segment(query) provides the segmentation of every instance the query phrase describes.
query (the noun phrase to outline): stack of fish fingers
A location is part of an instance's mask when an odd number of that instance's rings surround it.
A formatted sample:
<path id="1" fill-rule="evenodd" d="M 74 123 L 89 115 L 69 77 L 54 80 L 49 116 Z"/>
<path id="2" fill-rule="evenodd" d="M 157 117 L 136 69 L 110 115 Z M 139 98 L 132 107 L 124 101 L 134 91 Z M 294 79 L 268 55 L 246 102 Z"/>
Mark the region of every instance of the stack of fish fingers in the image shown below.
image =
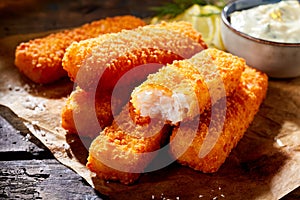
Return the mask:
<path id="1" fill-rule="evenodd" d="M 161 24 L 144 26 L 131 30 L 124 30 L 118 33 L 105 34 L 95 38 L 73 43 L 67 49 L 62 63 L 69 76 L 78 86 L 67 101 L 62 113 L 63 128 L 81 135 L 88 135 L 94 139 L 90 146 L 87 167 L 102 179 L 118 181 L 125 184 L 130 184 L 136 181 L 159 152 L 164 145 L 169 145 L 170 156 L 182 164 L 206 173 L 216 172 L 225 161 L 231 151 L 242 137 L 253 120 L 266 94 L 268 78 L 265 74 L 249 67 L 243 59 L 225 52 L 215 49 L 208 49 L 200 34 L 188 22 L 162 22 Z M 90 122 L 95 116 L 101 124 L 99 130 Z M 114 96 L 115 89 L 121 93 L 118 97 Z M 78 124 L 83 123 L 82 128 L 77 128 Z M 125 75 L 135 70 L 130 76 Z M 141 65 L 143 70 L 137 70 Z"/>
<path id="2" fill-rule="evenodd" d="M 62 61 L 64 69 L 67 71 L 70 77 L 78 86 L 77 96 L 87 96 L 83 93 L 88 93 L 91 98 L 98 97 L 108 99 L 108 103 L 112 101 L 116 102 L 114 108 L 117 114 L 128 101 L 130 97 L 130 93 L 132 89 L 146 79 L 147 75 L 155 72 L 162 66 L 166 64 L 171 63 L 175 60 L 180 60 L 186 57 L 190 57 L 208 47 L 203 41 L 200 33 L 194 30 L 191 24 L 184 22 L 178 22 L 168 23 L 162 22 L 161 24 L 144 26 L 133 30 L 124 30 L 118 33 L 110 34 L 106 34 L 99 37 L 72 43 L 67 49 Z M 76 129 L 74 119 L 74 115 L 85 115 L 82 118 L 93 121 L 88 113 L 81 112 L 80 106 L 70 106 L 70 104 L 75 105 L 79 104 L 76 98 L 72 94 L 62 112 L 62 125 L 65 129 L 75 132 Z M 99 129 L 82 125 L 84 130 L 80 135 L 98 136 Z M 97 112 L 97 118 L 100 120 L 104 118 L 112 119 L 113 111 L 109 109 L 105 112 Z M 122 82 L 120 90 L 121 95 L 111 98 L 116 85 L 122 78 Z M 127 78 L 123 78 L 125 74 L 132 70 L 136 70 L 133 75 Z M 104 120 L 105 124 L 100 124 L 101 127 L 105 127 L 111 124 L 113 120 Z M 144 66 L 140 70 L 136 69 L 140 66 Z M 87 104 L 94 102 L 86 100 Z M 186 51 L 188 47 L 193 50 Z M 94 109 L 99 111 L 99 108 Z"/>

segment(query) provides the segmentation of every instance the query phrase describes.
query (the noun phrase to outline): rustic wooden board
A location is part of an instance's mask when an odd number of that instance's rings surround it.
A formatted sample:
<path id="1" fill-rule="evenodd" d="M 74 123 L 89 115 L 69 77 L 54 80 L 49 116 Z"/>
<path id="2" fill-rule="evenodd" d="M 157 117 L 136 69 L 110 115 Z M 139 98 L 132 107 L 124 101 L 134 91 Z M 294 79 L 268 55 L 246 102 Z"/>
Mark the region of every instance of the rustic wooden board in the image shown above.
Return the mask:
<path id="1" fill-rule="evenodd" d="M 21 152 L 27 152 L 33 154 L 40 154 L 46 151 L 49 152 L 45 146 L 38 140 L 37 140 L 23 123 L 23 121 L 19 118 L 8 108 L 4 106 L 0 105 L 0 125 L 1 123 L 0 132 L 0 137 L 2 138 L 0 141 L 0 154 L 6 153 Z"/>
<path id="2" fill-rule="evenodd" d="M 0 2 L 0 38 L 5 36 L 17 34 L 35 33 L 64 28 L 72 28 L 94 20 L 111 16 L 131 14 L 144 18 L 153 15 L 153 11 L 148 8 L 160 5 L 164 2 L 160 0 L 146 0 L 142 1 L 138 0 L 108 0 L 110 1 L 100 0 L 96 1 L 90 0 L 82 0 L 78 1 L 68 0 L 60 1 L 62 0 L 24 0 L 20 1 L 2 0 Z"/>
<path id="3" fill-rule="evenodd" d="M 48 159 L 38 160 L 35 159 L 31 160 L 23 160 L 1 161 L 0 164 L 0 199 L 49 199 L 53 200 L 66 199 L 102 199 L 100 194 L 91 188 L 81 177 L 71 170 L 58 163 L 58 161 L 54 159 Z"/>
<path id="4" fill-rule="evenodd" d="M 48 149 L 24 126 L 23 121 L 19 118 L 8 108 L 0 106 L 0 191 L 0 199 L 101 199 L 106 198 L 93 189 L 85 182 L 83 178 L 73 171 L 60 163 L 56 160 Z"/>

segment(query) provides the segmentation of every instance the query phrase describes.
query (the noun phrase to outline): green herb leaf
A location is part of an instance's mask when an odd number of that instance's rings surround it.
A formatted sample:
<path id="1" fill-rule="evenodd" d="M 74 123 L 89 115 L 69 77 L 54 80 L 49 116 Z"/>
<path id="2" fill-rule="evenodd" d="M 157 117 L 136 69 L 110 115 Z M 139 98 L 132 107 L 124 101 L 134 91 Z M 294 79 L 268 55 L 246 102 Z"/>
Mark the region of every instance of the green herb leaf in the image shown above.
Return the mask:
<path id="1" fill-rule="evenodd" d="M 202 5 L 200 6 L 211 4 L 209 5 L 214 5 L 218 7 L 222 7 L 225 5 L 225 1 L 223 0 L 172 0 L 172 2 L 170 2 L 166 3 L 159 7 L 153 7 L 152 10 L 156 12 L 158 17 L 160 17 L 167 16 L 171 18 L 175 17 L 183 12 L 190 7 L 195 4 Z"/>

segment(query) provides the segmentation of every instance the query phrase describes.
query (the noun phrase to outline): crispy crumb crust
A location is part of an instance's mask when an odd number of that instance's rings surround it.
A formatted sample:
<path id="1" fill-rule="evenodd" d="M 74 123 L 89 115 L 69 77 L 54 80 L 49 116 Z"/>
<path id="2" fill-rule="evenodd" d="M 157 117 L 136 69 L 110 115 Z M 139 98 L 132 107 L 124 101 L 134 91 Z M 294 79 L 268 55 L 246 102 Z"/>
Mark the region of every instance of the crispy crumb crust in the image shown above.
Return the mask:
<path id="1" fill-rule="evenodd" d="M 184 58 L 184 55 L 190 53 L 196 53 L 208 47 L 202 39 L 202 35 L 193 29 L 191 23 L 183 22 L 178 22 L 170 23 L 162 22 L 161 24 L 144 26 L 133 30 L 123 30 L 122 32 L 114 34 L 105 34 L 93 39 L 89 39 L 78 43 L 73 43 L 67 50 L 63 60 L 63 67 L 68 73 L 69 77 L 79 85 L 83 89 L 87 91 L 92 90 L 98 86 L 111 90 L 119 79 L 127 72 L 137 66 L 150 63 L 158 63 L 165 64 L 170 63 L 175 60 Z M 102 79 L 99 81 L 99 76 Z"/>
<path id="2" fill-rule="evenodd" d="M 137 99 L 145 93 L 157 90 L 162 91 L 162 94 L 169 97 L 175 94 L 182 94 L 186 96 L 186 98 L 190 99 L 188 112 L 186 118 L 181 120 L 193 119 L 197 115 L 210 107 L 212 102 L 213 103 L 225 96 L 230 96 L 239 84 L 241 75 L 245 68 L 245 63 L 244 59 L 238 57 L 228 53 L 215 49 L 210 49 L 210 48 L 200 52 L 189 59 L 174 62 L 160 69 L 157 73 L 149 75 L 146 81 L 134 89 L 131 96 L 131 102 L 139 115 L 140 111 L 140 107 L 147 106 L 146 103 Z M 219 88 L 222 83 L 224 86 L 224 91 Z M 160 107 L 163 108 L 164 104 Z"/>
<path id="3" fill-rule="evenodd" d="M 162 23 L 159 25 L 149 25 L 135 30 L 125 31 L 115 34 L 108 34 L 100 36 L 99 37 L 72 43 L 67 49 L 63 59 L 63 66 L 67 71 L 72 80 L 76 80 L 76 75 L 78 71 L 84 63 L 86 59 L 95 59 L 97 63 L 98 60 L 105 59 L 105 54 L 119 54 L 119 51 L 125 46 L 119 45 L 119 39 L 127 47 L 133 36 L 140 35 L 140 39 L 147 43 L 156 43 L 148 36 L 153 36 L 155 32 L 151 29 L 159 29 L 159 31 L 162 35 L 155 36 L 156 38 L 164 37 L 164 34 L 175 36 L 169 40 L 162 39 L 157 43 L 172 42 L 173 48 L 183 51 L 189 47 L 185 46 L 181 43 L 176 43 L 176 36 L 183 34 L 187 42 L 191 42 L 191 41 L 202 49 L 207 47 L 203 41 L 201 35 L 192 28 L 191 24 L 184 22 L 178 23 Z M 105 71 L 99 83 L 100 87 L 98 88 L 97 95 L 100 96 L 110 96 L 116 84 L 122 76 L 122 87 L 125 88 L 123 92 L 132 88 L 132 89 L 144 80 L 148 74 L 156 72 L 162 65 L 157 65 L 158 63 L 163 64 L 171 63 L 175 60 L 180 60 L 182 57 L 168 50 L 148 48 L 149 49 L 135 49 L 119 57 L 110 63 L 105 63 L 110 66 Z M 77 132 L 72 116 L 72 109 L 80 110 L 80 107 L 84 108 L 84 101 L 75 99 L 71 96 L 66 105 L 62 113 L 63 123 L 63 127 L 72 132 Z M 134 76 L 128 76 L 126 80 L 123 75 L 130 70 L 137 66 L 146 64 L 148 66 L 134 72 Z M 91 51 L 100 48 L 105 53 L 101 54 L 97 53 L 90 58 Z M 87 75 L 95 72 L 94 71 L 84 74 L 83 78 L 86 82 L 92 79 Z M 104 41 L 108 42 L 110 51 L 107 51 L 106 46 L 102 47 Z M 97 113 L 98 119 L 105 118 L 106 114 Z M 84 84 L 83 89 L 89 92 L 90 90 Z M 106 107 L 107 111 L 103 113 L 110 113 L 109 107 Z M 129 93 L 122 96 L 130 95 L 131 89 Z M 170 33 L 170 29 L 175 32 Z M 126 102 L 122 102 L 122 105 L 126 104 Z M 76 107 L 71 105 L 76 103 Z M 132 44 L 128 46 L 135 46 Z"/>
<path id="4" fill-rule="evenodd" d="M 125 184 L 130 184 L 137 180 L 143 170 L 151 161 L 154 158 L 155 154 L 147 155 L 142 153 L 152 152 L 159 149 L 165 142 L 169 135 L 171 127 L 163 122 L 161 121 L 156 121 L 150 122 L 143 119 L 135 118 L 136 117 L 131 115 L 135 113 L 131 111 L 132 107 L 127 105 L 122 110 L 122 112 L 116 118 L 111 126 L 105 128 L 100 134 L 92 143 L 89 150 L 89 154 L 87 166 L 90 170 L 96 173 L 98 177 L 107 180 L 119 181 Z M 137 120 L 141 120 L 137 125 Z"/>
<path id="5" fill-rule="evenodd" d="M 191 141 L 190 138 L 194 130 L 190 127 L 195 127 L 194 123 L 198 123 L 199 117 L 197 117 L 192 121 L 187 122 L 174 129 L 171 137 L 171 141 L 177 136 L 180 138 L 171 144 L 171 150 L 179 163 L 186 165 L 194 169 L 207 173 L 216 172 L 225 161 L 231 151 L 242 137 L 251 123 L 261 104 L 266 94 L 268 82 L 267 76 L 263 73 L 249 67 L 247 67 L 242 75 L 240 83 L 232 96 L 227 97 L 227 105 L 226 116 L 223 128 L 219 137 L 216 143 L 208 154 L 202 158 L 199 157 L 200 150 L 209 128 L 210 123 L 213 123 L 215 128 L 213 131 L 219 128 L 220 124 L 218 124 L 222 119 L 222 115 L 218 115 L 211 121 L 210 119 L 211 115 L 211 111 L 205 111 L 200 117 L 200 122 L 197 133 L 193 140 L 192 144 L 187 148 L 186 141 Z M 183 149 L 187 149 L 181 156 L 180 153 Z"/>
<path id="6" fill-rule="evenodd" d="M 200 124 L 197 118 L 193 120 L 182 122 L 179 127 L 177 126 L 172 133 L 171 140 L 171 151 L 178 162 L 182 164 L 203 172 L 210 173 L 217 171 L 231 151 L 237 144 L 252 121 L 260 106 L 266 94 L 268 80 L 266 75 L 247 66 L 245 70 L 242 74 L 241 80 L 234 93 L 228 97 L 226 102 L 227 106 L 226 114 L 222 115 L 223 110 L 217 114 L 212 122 L 214 125 L 212 130 L 220 128 L 218 123 L 226 116 L 224 127 L 216 144 L 208 154 L 203 158 L 198 157 L 200 149 L 202 145 L 210 124 L 211 111 L 207 110 L 201 115 Z M 131 103 L 128 109 L 125 106 L 120 115 L 116 118 L 111 126 L 105 128 L 100 134 L 92 143 L 89 150 L 89 154 L 87 166 L 90 170 L 96 173 L 98 177 L 107 180 L 119 181 L 125 184 L 131 184 L 139 178 L 140 174 L 133 172 L 141 171 L 149 164 L 153 157 L 141 156 L 136 153 L 142 153 L 149 152 L 159 149 L 173 128 L 163 122 L 165 128 L 161 129 L 159 125 L 147 126 L 152 119 L 144 118 L 140 117 L 134 112 Z M 150 133 L 155 133 L 152 137 L 148 138 L 143 136 Z M 193 134 L 194 130 L 197 130 L 195 138 L 190 138 Z M 187 150 L 181 155 L 182 150 Z M 162 124 L 161 120 L 160 123 L 153 124 Z M 192 141 L 191 145 L 188 141 Z M 197 128 L 193 130 L 192 127 Z M 173 139 L 178 136 L 176 140 Z"/>
<path id="7" fill-rule="evenodd" d="M 99 134 L 98 129 L 100 132 L 99 128 L 103 129 L 107 126 L 111 125 L 113 119 L 112 106 L 116 111 L 120 108 L 122 101 L 118 99 L 113 100 L 113 104 L 111 107 L 111 100 L 110 96 L 106 96 L 96 97 L 89 93 L 84 91 L 78 87 L 71 94 L 66 101 L 61 113 L 62 121 L 62 127 L 70 133 L 78 133 L 82 136 L 88 136 L 94 138 Z M 94 102 L 92 98 L 96 98 Z M 92 115 L 94 111 L 95 115 Z M 94 116 L 97 119 L 93 119 Z"/>
<path id="8" fill-rule="evenodd" d="M 133 16 L 118 16 L 116 17 L 103 19 L 86 24 L 80 27 L 51 34 L 45 37 L 32 40 L 22 43 L 16 48 L 15 57 L 15 64 L 19 69 L 23 73 L 34 82 L 39 83 L 49 83 L 59 79 L 59 78 L 68 75 L 62 67 L 62 60 L 66 48 L 73 42 L 96 37 L 102 34 L 109 33 L 118 32 L 124 29 L 131 29 L 146 25 L 144 21 Z"/>

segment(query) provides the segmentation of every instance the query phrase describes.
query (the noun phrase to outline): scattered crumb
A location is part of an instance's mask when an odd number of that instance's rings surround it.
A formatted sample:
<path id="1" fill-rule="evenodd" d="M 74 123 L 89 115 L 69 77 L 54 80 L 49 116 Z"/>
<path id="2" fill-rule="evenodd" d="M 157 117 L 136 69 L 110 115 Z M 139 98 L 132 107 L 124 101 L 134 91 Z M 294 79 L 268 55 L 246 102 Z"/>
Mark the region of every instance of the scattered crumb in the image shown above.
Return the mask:
<path id="1" fill-rule="evenodd" d="M 45 131 L 41 130 L 41 132 L 40 132 L 42 137 L 45 137 L 46 135 Z"/>
<path id="2" fill-rule="evenodd" d="M 283 143 L 280 139 L 275 139 L 275 140 L 279 147 L 284 147 L 285 145 Z"/>
<path id="3" fill-rule="evenodd" d="M 16 85 L 13 89 L 14 91 L 18 91 L 17 92 L 22 90 L 22 88 L 17 86 Z"/>
<path id="4" fill-rule="evenodd" d="M 28 141 L 31 139 L 31 135 L 29 134 L 27 134 L 24 138 L 23 140 Z"/>
<path id="5" fill-rule="evenodd" d="M 10 83 L 7 87 L 8 90 L 11 91 L 13 90 L 12 84 L 11 86 Z"/>
<path id="6" fill-rule="evenodd" d="M 63 143 L 62 147 L 63 145 L 63 147 L 66 151 L 70 149 L 70 145 L 66 143 Z"/>
<path id="7" fill-rule="evenodd" d="M 30 96 L 27 96 L 22 104 L 25 108 L 38 112 L 41 112 L 46 110 L 45 101 L 41 101 L 34 98 Z"/>
<path id="8" fill-rule="evenodd" d="M 23 87 L 23 88 L 26 92 L 30 92 L 31 90 L 29 85 L 27 84 L 26 83 Z"/>
<path id="9" fill-rule="evenodd" d="M 32 121 L 31 124 L 34 125 L 34 126 L 39 124 L 39 121 Z"/>

